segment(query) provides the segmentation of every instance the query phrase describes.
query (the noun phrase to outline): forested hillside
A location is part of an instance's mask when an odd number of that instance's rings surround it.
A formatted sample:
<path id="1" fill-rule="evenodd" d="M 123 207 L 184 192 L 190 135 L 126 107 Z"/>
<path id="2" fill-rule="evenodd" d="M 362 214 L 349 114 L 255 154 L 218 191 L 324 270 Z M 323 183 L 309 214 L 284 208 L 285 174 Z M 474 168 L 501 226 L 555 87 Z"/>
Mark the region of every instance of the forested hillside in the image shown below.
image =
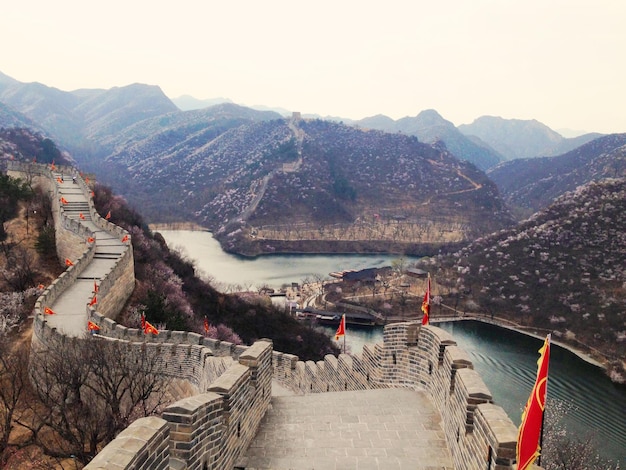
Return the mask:
<path id="1" fill-rule="evenodd" d="M 422 251 L 424 245 L 436 246 L 460 242 L 506 225 L 511 222 L 495 187 L 483 173 L 467 162 L 460 162 L 446 150 L 420 143 L 415 137 L 374 131 L 364 131 L 340 124 L 317 120 L 264 120 L 269 114 L 255 114 L 255 121 L 232 126 L 234 105 L 220 105 L 225 114 L 216 109 L 210 123 L 192 133 L 176 124 L 164 127 L 160 133 L 148 132 L 146 139 L 129 130 L 129 138 L 119 150 L 106 159 L 105 164 L 118 168 L 119 179 L 113 187 L 138 188 L 125 190 L 131 203 L 143 209 L 151 220 L 166 221 L 193 220 L 215 231 L 227 249 L 252 254 L 277 251 Z M 333 249 L 328 242 L 339 243 Z"/>
<path id="2" fill-rule="evenodd" d="M 607 178 L 626 177 L 626 134 L 613 134 L 598 138 L 574 150 L 559 156 L 516 160 L 504 163 L 489 171 L 488 175 L 498 186 L 509 207 L 519 208 L 528 215 L 535 211 L 546 207 L 561 195 L 591 181 L 597 181 Z"/>
<path id="3" fill-rule="evenodd" d="M 626 353 L 626 178 L 590 183 L 562 196 L 551 206 L 535 215 L 514 229 L 504 230 L 490 236 L 481 238 L 455 254 L 424 260 L 423 265 L 432 272 L 446 294 L 455 297 L 465 311 L 475 311 L 511 319 L 523 325 L 549 329 L 559 339 L 577 345 L 576 340 L 596 348 L 615 361 L 614 366 L 619 370 Z"/>

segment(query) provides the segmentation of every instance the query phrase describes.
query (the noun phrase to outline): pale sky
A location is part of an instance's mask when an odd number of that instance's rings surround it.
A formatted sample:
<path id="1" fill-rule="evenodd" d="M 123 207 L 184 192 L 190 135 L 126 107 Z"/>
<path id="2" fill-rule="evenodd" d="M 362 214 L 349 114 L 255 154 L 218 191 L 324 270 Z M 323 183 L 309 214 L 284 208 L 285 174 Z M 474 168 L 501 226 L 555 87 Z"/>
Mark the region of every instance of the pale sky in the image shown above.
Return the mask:
<path id="1" fill-rule="evenodd" d="M 512 119 L 536 119 L 555 129 L 566 128 L 607 133 L 626 131 L 626 0 L 381 0 L 377 1 L 329 0 L 302 1 L 288 0 L 167 0 L 110 0 L 103 2 L 68 0 L 12 0 L 4 4 L 0 16 L 0 71 L 22 82 L 38 82 L 67 91 L 82 88 L 108 88 L 138 83 L 158 85 L 170 99 L 187 93 L 199 99 L 225 97 L 244 105 L 267 105 L 295 111 L 357 119 L 381 113 L 396 119 L 433 108 L 457 126 L 487 114 Z"/>

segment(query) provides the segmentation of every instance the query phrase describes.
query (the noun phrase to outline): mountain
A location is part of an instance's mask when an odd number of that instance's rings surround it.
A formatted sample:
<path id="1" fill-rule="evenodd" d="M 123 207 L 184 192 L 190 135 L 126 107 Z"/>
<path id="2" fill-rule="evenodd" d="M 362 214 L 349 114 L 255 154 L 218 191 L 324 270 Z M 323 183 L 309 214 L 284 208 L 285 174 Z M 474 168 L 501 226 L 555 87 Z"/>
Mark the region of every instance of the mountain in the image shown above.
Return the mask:
<path id="1" fill-rule="evenodd" d="M 460 125 L 457 129 L 467 136 L 476 136 L 485 142 L 507 160 L 511 160 L 519 158 L 525 158 L 560 155 L 600 136 L 599 134 L 594 133 L 567 139 L 543 124 L 535 120 L 504 119 L 500 117 L 488 116 L 482 116 L 470 124 Z"/>
<path id="2" fill-rule="evenodd" d="M 232 103 L 231 99 L 225 98 L 199 99 L 189 95 L 184 95 L 170 100 L 181 110 L 186 111 L 206 108 L 213 106 L 224 103 Z"/>
<path id="3" fill-rule="evenodd" d="M 462 303 L 467 311 L 507 318 L 526 326 L 551 331 L 556 338 L 579 347 L 578 340 L 603 352 L 606 356 L 623 359 L 626 355 L 626 264 L 626 178 L 589 182 L 572 192 L 564 194 L 551 205 L 518 226 L 477 240 L 454 255 L 438 257 L 423 261 L 422 268 L 430 270 L 442 293 Z"/>
<path id="4" fill-rule="evenodd" d="M 473 140 L 466 137 L 451 122 L 444 119 L 434 110 L 424 110 L 415 117 L 406 117 L 395 121 L 385 116 L 381 115 L 366 118 L 355 122 L 358 127 L 382 130 L 388 132 L 400 132 L 405 134 L 417 136 L 420 141 L 431 144 L 443 142 L 448 150 L 460 159 L 469 161 L 481 169 L 485 170 L 499 163 L 503 159 L 499 154 L 477 139 Z"/>
<path id="5" fill-rule="evenodd" d="M 177 110 L 176 106 L 166 97 L 158 87 L 138 84 L 104 90 L 78 90 L 71 92 L 66 92 L 37 83 L 23 83 L 1 74 L 0 79 L 0 102 L 6 105 L 30 119 L 61 145 L 79 154 L 92 147 L 92 139 L 116 132 L 140 120 Z"/>
<path id="6" fill-rule="evenodd" d="M 122 189 L 124 195 L 154 221 L 194 220 L 210 228 L 229 250 L 250 254 L 278 251 L 333 251 L 341 247 L 349 251 L 415 250 L 463 241 L 510 224 L 511 220 L 498 195 L 495 185 L 473 165 L 459 161 L 446 151 L 421 143 L 413 136 L 361 130 L 330 121 L 270 119 L 273 114 L 266 114 L 254 121 L 229 127 L 229 121 L 217 116 L 209 125 L 197 129 L 194 134 L 165 126 L 160 133 L 148 132 L 142 138 L 130 128 L 119 140 L 124 143 L 100 164 L 117 167 L 118 172 L 110 183 Z M 128 190 L 141 187 L 141 193 Z"/>
<path id="7" fill-rule="evenodd" d="M 1 102 L 0 103 L 0 128 L 29 128 L 39 132 L 43 131 L 39 125 L 27 117 Z"/>
<path id="8" fill-rule="evenodd" d="M 497 184 L 508 205 L 532 212 L 546 207 L 555 199 L 561 195 L 591 181 L 626 176 L 626 134 L 614 134 L 598 138 L 560 156 L 525 159 L 520 159 L 502 163 L 488 172 L 489 177 Z"/>

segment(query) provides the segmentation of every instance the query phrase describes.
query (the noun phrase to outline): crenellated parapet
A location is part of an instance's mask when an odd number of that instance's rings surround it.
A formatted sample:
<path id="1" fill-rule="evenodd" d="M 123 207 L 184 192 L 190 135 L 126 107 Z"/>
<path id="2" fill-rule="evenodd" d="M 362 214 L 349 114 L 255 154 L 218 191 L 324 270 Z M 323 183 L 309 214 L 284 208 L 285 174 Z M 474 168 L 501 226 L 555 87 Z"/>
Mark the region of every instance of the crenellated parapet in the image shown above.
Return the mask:
<path id="1" fill-rule="evenodd" d="M 326 356 L 322 362 L 300 361 L 295 356 L 274 352 L 274 378 L 287 388 L 301 394 L 346 390 L 362 390 L 393 387 L 401 387 L 427 390 L 441 415 L 443 428 L 457 469 L 487 468 L 487 458 L 491 469 L 514 469 L 517 428 L 501 407 L 494 404 L 492 395 L 476 371 L 467 353 L 456 345 L 454 338 L 444 330 L 433 326 L 422 326 L 418 321 L 386 325 L 382 344 L 364 345 L 362 354 L 354 355 Z"/>
<path id="2" fill-rule="evenodd" d="M 170 404 L 161 415 L 138 419 L 100 452 L 85 468 L 89 470 L 100 469 L 232 469 L 250 445 L 270 404 L 273 380 L 298 394 L 377 389 L 396 387 L 426 390 L 441 416 L 442 426 L 456 469 L 465 470 L 484 468 L 500 470 L 514 469 L 517 429 L 500 406 L 494 405 L 492 395 L 476 371 L 467 353 L 458 347 L 453 337 L 442 329 L 413 322 L 392 324 L 385 327 L 382 344 L 365 345 L 361 354 L 328 355 L 321 361 L 300 361 L 297 356 L 273 351 L 271 340 L 261 340 L 248 347 L 207 338 L 195 333 L 179 331 L 160 331 L 159 335 L 146 334 L 140 329 L 122 326 L 114 320 L 135 287 L 132 246 L 124 244 L 112 267 L 100 281 L 97 309 L 83 304 L 85 318 L 99 324 L 101 336 L 123 343 L 130 353 L 137 349 L 158 360 L 158 368 L 164 376 L 188 383 L 195 394 Z M 45 289 L 35 306 L 33 347 L 63 347 L 66 341 L 79 341 L 79 337 L 69 337 L 46 321 L 42 308 L 52 304 L 79 279 L 96 255 L 95 244 L 85 242 L 95 233 L 67 213 L 60 200 L 53 174 L 47 166 L 13 163 L 8 166 L 10 171 L 37 181 L 49 192 L 53 205 L 57 238 L 57 254 L 62 258 L 71 258 L 74 264 Z M 97 228 L 120 240 L 127 233 L 96 214 L 92 199 L 87 196 L 89 215 Z M 91 191 L 81 178 L 77 178 L 77 186 L 86 196 Z M 62 169 L 70 176 L 72 169 Z"/>

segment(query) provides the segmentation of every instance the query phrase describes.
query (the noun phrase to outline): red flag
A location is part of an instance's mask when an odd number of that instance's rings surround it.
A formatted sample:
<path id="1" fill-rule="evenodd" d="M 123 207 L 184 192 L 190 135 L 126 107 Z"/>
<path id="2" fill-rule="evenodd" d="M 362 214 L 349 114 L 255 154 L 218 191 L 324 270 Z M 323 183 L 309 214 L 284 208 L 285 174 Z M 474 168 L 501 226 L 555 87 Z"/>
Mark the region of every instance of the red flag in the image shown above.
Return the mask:
<path id="1" fill-rule="evenodd" d="M 431 284 L 430 273 L 428 276 L 426 293 L 425 293 L 421 309 L 423 313 L 422 325 L 429 325 L 430 302 L 431 288 Z"/>
<path id="2" fill-rule="evenodd" d="M 141 315 L 141 326 L 142 330 L 145 330 L 146 326 L 146 320 L 145 315 L 143 312 Z"/>
<path id="3" fill-rule="evenodd" d="M 209 324 L 208 319 L 205 315 L 204 322 L 204 328 L 205 334 L 208 334 L 209 330 Z"/>
<path id="4" fill-rule="evenodd" d="M 52 315 L 56 313 L 51 309 L 49 307 L 45 307 L 44 309 L 44 313 L 50 315 Z"/>
<path id="5" fill-rule="evenodd" d="M 55 171 L 55 167 L 56 169 L 54 162 L 52 162 L 50 166 L 51 171 Z"/>
<path id="6" fill-rule="evenodd" d="M 109 220 L 111 217 L 111 211 L 108 211 L 108 212 L 105 217 L 106 220 Z"/>
<path id="7" fill-rule="evenodd" d="M 66 204 L 69 202 L 63 197 L 62 198 L 61 196 L 60 201 L 62 204 Z"/>
<path id="8" fill-rule="evenodd" d="M 93 191 L 91 191 L 91 196 L 92 198 L 95 197 L 95 192 Z"/>
<path id="9" fill-rule="evenodd" d="M 124 243 L 128 241 L 129 240 L 129 236 L 127 234 L 122 238 L 121 242 L 122 240 L 122 243 Z"/>
<path id="10" fill-rule="evenodd" d="M 529 468 L 540 454 L 540 438 L 547 391 L 548 370 L 550 351 L 550 339 L 551 335 L 548 334 L 544 343 L 543 347 L 539 350 L 540 356 L 537 362 L 538 366 L 538 370 L 535 383 L 522 415 L 522 422 L 519 429 L 517 447 L 517 454 L 518 470 L 525 470 Z"/>
<path id="11" fill-rule="evenodd" d="M 38 289 L 43 290 L 45 289 L 45 286 L 43 284 L 39 284 L 38 287 Z"/>
<path id="12" fill-rule="evenodd" d="M 57 177 L 57 182 L 59 183 L 63 183 L 63 180 L 59 177 Z"/>
<path id="13" fill-rule="evenodd" d="M 89 303 L 89 306 L 93 306 L 93 305 L 97 304 L 97 297 L 95 294 Z"/>
<path id="14" fill-rule="evenodd" d="M 91 237 L 88 237 L 87 240 L 88 243 L 92 243 L 95 242 L 95 238 Z"/>
<path id="15" fill-rule="evenodd" d="M 157 335 L 159 334 L 159 331 L 152 325 L 148 322 L 147 321 L 145 322 L 144 333 L 147 334 L 151 333 Z"/>
<path id="16" fill-rule="evenodd" d="M 79 213 L 79 215 L 80 219 L 85 220 L 85 216 L 81 213 Z"/>
<path id="17" fill-rule="evenodd" d="M 70 260 L 66 258 L 65 263 L 67 267 L 73 266 L 74 263 Z"/>
<path id="18" fill-rule="evenodd" d="M 95 279 L 94 281 L 94 294 L 97 294 L 99 291 L 99 289 L 98 284 L 97 286 Z"/>
<path id="19" fill-rule="evenodd" d="M 345 314 L 343 314 L 341 318 L 341 320 L 336 332 L 335 336 L 335 340 L 337 340 L 341 337 L 345 336 Z"/>
<path id="20" fill-rule="evenodd" d="M 99 331 L 100 329 L 100 327 L 96 324 L 90 321 L 88 321 L 88 330 L 91 331 Z"/>
<path id="21" fill-rule="evenodd" d="M 90 180 L 89 181 L 89 177 L 86 177 L 85 180 L 86 183 L 88 184 Z"/>

